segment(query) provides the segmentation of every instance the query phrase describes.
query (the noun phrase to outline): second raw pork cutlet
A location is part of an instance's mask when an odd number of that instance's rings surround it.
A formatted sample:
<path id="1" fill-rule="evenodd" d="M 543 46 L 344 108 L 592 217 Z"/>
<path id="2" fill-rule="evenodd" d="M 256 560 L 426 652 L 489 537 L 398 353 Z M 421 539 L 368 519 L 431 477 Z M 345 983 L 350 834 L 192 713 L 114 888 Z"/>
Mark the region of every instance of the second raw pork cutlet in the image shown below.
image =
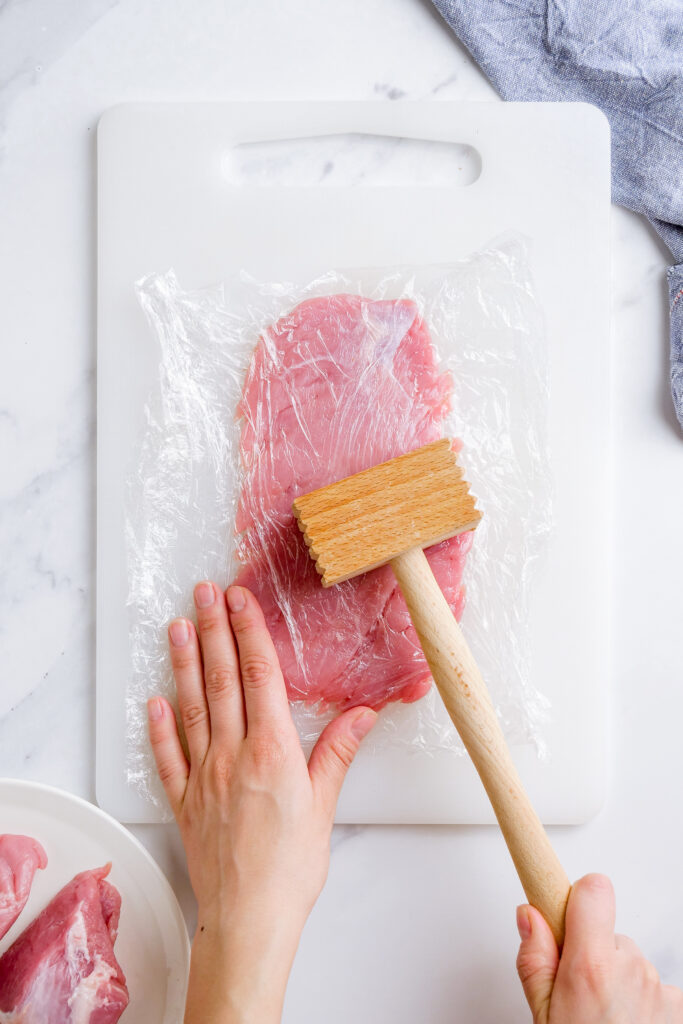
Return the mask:
<path id="1" fill-rule="evenodd" d="M 0 1010 L 7 1014 L 1 1019 L 20 1024 L 116 1024 L 128 1003 L 128 993 L 124 975 L 114 953 L 121 903 L 119 892 L 106 879 L 110 865 L 77 875 L 61 890 L 0 958 Z"/>
<path id="2" fill-rule="evenodd" d="M 19 916 L 28 899 L 36 871 L 47 866 L 47 856 L 41 844 L 35 839 L 22 835 L 0 834 L 0 939 L 4 936 Z"/>

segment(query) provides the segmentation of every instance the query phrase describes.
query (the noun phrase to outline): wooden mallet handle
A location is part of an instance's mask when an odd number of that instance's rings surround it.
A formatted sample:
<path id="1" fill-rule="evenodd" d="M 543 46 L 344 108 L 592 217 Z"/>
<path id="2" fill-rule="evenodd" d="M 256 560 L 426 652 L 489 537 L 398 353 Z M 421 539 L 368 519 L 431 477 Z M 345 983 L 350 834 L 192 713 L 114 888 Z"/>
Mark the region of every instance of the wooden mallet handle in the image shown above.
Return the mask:
<path id="1" fill-rule="evenodd" d="M 296 499 L 292 507 L 324 586 L 330 586 L 389 563 L 395 572 L 432 674 L 448 711 L 484 784 L 529 901 L 545 916 L 559 945 L 563 944 L 564 918 L 570 885 L 522 785 L 510 755 L 485 684 L 453 614 L 435 580 L 422 549 L 464 531 L 474 529 L 481 518 L 450 439 L 444 438 Z"/>
<path id="2" fill-rule="evenodd" d="M 559 947 L 563 944 L 565 911 L 570 889 L 570 883 L 528 798 L 513 762 L 485 684 L 456 619 L 434 577 L 423 550 L 418 546 L 392 559 L 390 563 L 398 581 L 435 682 L 450 716 L 471 758 L 487 792 L 528 900 L 548 921 Z"/>

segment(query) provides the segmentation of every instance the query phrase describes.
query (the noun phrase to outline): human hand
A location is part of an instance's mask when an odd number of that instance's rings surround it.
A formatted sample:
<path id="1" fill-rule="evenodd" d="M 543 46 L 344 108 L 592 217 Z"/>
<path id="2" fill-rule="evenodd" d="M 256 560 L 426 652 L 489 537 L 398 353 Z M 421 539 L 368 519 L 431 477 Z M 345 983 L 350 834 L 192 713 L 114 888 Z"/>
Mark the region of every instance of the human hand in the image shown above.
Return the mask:
<path id="1" fill-rule="evenodd" d="M 522 941 L 517 959 L 517 970 L 536 1024 L 683 1024 L 683 993 L 675 987 L 663 985 L 654 966 L 648 962 L 631 939 L 614 933 L 616 911 L 614 891 L 608 878 L 593 873 L 581 879 L 572 887 L 567 908 L 565 942 L 560 956 L 551 931 L 541 914 L 529 905 L 518 907 L 517 922 Z"/>
<path id="2" fill-rule="evenodd" d="M 154 697 L 148 705 L 150 737 L 159 774 L 179 827 L 186 852 L 191 883 L 198 902 L 198 923 L 193 948 L 186 1021 L 214 1024 L 250 1019 L 264 1023 L 279 1020 L 286 982 L 303 925 L 324 884 L 328 870 L 330 837 L 336 804 L 343 780 L 361 741 L 373 725 L 377 715 L 367 707 L 348 710 L 329 724 L 320 737 L 307 764 L 289 710 L 285 687 L 275 651 L 261 611 L 253 595 L 246 588 L 230 587 L 226 595 L 213 583 L 199 583 L 195 589 L 198 634 L 190 620 L 176 619 L 169 627 L 171 656 L 189 757 L 183 752 L 173 709 L 162 697 Z"/>

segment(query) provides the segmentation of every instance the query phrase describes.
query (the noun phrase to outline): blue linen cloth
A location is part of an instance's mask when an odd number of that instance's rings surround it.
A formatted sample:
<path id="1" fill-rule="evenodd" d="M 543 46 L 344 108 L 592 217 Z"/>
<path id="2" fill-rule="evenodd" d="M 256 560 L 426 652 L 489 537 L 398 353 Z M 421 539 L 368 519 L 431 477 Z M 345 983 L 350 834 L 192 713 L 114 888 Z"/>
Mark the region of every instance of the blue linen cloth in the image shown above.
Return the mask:
<path id="1" fill-rule="evenodd" d="M 505 100 L 586 101 L 600 107 L 610 121 L 612 133 L 612 199 L 647 217 L 669 248 L 676 264 L 668 272 L 670 296 L 671 390 L 679 422 L 683 425 L 683 0 L 432 0 L 436 7 Z"/>

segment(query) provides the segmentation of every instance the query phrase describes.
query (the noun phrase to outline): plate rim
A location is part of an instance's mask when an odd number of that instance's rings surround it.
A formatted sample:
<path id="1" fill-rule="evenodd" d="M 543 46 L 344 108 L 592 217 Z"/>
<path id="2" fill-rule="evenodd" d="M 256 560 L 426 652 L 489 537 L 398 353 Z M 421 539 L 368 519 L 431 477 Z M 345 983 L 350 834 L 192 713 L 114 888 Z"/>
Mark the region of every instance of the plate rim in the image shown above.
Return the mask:
<path id="1" fill-rule="evenodd" d="M 124 825 L 102 808 L 81 796 L 55 786 L 37 781 L 0 776 L 0 806 L 4 791 L 13 790 L 35 792 L 71 804 L 105 822 L 139 853 L 160 882 L 162 890 L 168 899 L 168 905 L 173 917 L 177 922 L 184 970 L 187 978 L 190 962 L 191 942 L 185 918 L 174 890 L 165 874 L 146 846 Z M 166 1024 L 166 1013 L 162 1023 Z"/>

